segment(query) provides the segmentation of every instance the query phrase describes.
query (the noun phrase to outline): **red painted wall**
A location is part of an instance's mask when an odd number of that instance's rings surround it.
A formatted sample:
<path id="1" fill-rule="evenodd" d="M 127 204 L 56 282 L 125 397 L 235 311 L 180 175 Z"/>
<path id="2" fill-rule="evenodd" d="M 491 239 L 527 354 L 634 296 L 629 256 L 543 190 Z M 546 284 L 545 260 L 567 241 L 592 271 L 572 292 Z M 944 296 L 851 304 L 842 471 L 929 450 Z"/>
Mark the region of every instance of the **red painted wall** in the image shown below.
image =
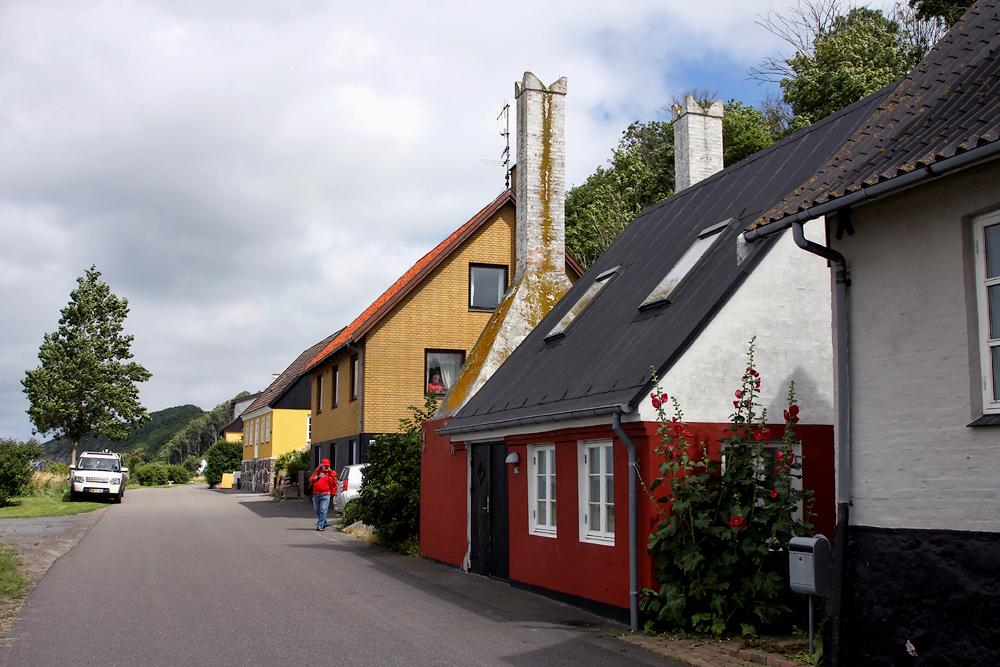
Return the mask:
<path id="1" fill-rule="evenodd" d="M 461 443 L 455 443 L 454 454 L 449 436 L 438 436 L 434 431 L 444 427 L 450 418 L 425 422 L 422 429 L 424 440 L 421 462 L 421 510 L 420 547 L 422 555 L 443 562 L 462 567 L 467 550 L 468 532 L 467 498 L 469 490 L 467 452 Z"/>
<path id="2" fill-rule="evenodd" d="M 510 580 L 548 589 L 627 609 L 629 605 L 628 584 L 628 513 L 627 450 L 608 426 L 562 429 L 505 438 L 509 452 L 520 453 L 519 474 L 514 474 L 514 465 L 508 465 L 510 540 Z M 467 452 L 458 445 L 452 456 L 450 439 L 433 433 L 446 422 L 440 420 L 425 423 L 426 443 L 422 464 L 421 529 L 421 552 L 426 556 L 461 566 L 467 550 L 467 501 L 468 493 Z M 577 441 L 591 439 L 613 439 L 615 446 L 615 473 L 616 539 L 613 546 L 579 541 Z M 832 538 L 835 517 L 832 426 L 798 425 L 795 430 L 803 445 L 803 485 L 817 494 L 813 505 L 815 530 Z M 646 550 L 648 536 L 658 522 L 660 506 L 651 499 L 647 488 L 658 475 L 660 459 L 652 454 L 658 443 L 656 422 L 622 424 L 638 449 L 640 478 L 638 493 L 640 565 L 640 586 L 654 588 L 654 565 Z M 527 445 L 556 442 L 558 524 L 556 537 L 531 535 L 529 528 Z M 726 434 L 729 424 L 688 424 L 696 439 L 710 441 L 709 454 L 718 456 L 718 440 Z M 771 426 L 772 439 L 782 438 L 783 426 Z"/>

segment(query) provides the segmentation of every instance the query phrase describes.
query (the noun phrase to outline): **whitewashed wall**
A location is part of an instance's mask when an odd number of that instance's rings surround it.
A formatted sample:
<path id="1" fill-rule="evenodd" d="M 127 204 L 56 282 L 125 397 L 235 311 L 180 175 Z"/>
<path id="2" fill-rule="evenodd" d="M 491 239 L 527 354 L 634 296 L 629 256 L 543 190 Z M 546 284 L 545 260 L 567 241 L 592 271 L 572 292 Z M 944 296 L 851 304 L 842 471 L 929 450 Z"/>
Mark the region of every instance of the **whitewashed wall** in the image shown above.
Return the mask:
<path id="1" fill-rule="evenodd" d="M 761 404 L 768 409 L 769 422 L 782 422 L 789 382 L 795 381 L 801 421 L 807 424 L 829 424 L 833 423 L 832 351 L 830 271 L 825 260 L 797 248 L 789 230 L 778 242 L 693 344 L 661 380 L 661 389 L 680 400 L 686 421 L 694 422 L 727 423 L 733 410 L 734 391 L 740 387 L 750 338 L 756 336 L 756 366 L 762 377 Z M 824 245 L 824 220 L 809 222 L 805 227 L 806 237 Z M 656 416 L 648 395 L 638 410 L 643 420 L 654 421 Z M 732 262 L 737 261 L 734 244 Z"/>
<path id="2" fill-rule="evenodd" d="M 853 524 L 883 527 L 997 531 L 1000 527 L 1000 427 L 967 428 L 979 414 L 976 305 L 972 282 L 971 217 L 1000 208 L 1000 167 L 972 170 L 851 212 L 856 233 L 835 245 L 847 257 L 853 286 L 849 289 Z"/>

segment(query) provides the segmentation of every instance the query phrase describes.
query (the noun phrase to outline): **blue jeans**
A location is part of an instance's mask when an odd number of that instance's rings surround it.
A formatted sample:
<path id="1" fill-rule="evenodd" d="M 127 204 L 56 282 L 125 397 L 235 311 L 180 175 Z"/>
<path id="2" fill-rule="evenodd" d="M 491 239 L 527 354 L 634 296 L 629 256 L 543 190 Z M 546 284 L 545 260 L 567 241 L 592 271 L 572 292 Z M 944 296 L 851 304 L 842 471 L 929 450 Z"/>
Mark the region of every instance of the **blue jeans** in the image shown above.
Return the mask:
<path id="1" fill-rule="evenodd" d="M 317 528 L 324 528 L 328 526 L 327 515 L 331 500 L 331 494 L 313 494 L 312 497 L 314 508 L 317 515 Z"/>

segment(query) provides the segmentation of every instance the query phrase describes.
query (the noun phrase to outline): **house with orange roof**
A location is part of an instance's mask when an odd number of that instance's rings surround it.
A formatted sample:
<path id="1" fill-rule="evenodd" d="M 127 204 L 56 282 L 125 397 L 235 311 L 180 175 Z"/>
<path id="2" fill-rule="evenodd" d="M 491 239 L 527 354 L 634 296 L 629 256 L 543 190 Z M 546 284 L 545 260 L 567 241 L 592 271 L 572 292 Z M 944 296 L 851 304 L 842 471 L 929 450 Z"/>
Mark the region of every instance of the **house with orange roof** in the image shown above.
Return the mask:
<path id="1" fill-rule="evenodd" d="M 308 382 L 311 390 L 311 443 L 314 463 L 327 457 L 336 468 L 365 461 L 367 448 L 377 434 L 396 432 L 400 419 L 409 416 L 407 406 L 421 406 L 427 393 L 443 398 L 458 378 L 460 369 L 507 291 L 516 264 L 516 197 L 509 188 L 424 256 L 351 323 L 317 351 L 304 367 L 302 382 Z M 565 253 L 565 272 L 571 283 L 584 272 L 578 263 Z"/>

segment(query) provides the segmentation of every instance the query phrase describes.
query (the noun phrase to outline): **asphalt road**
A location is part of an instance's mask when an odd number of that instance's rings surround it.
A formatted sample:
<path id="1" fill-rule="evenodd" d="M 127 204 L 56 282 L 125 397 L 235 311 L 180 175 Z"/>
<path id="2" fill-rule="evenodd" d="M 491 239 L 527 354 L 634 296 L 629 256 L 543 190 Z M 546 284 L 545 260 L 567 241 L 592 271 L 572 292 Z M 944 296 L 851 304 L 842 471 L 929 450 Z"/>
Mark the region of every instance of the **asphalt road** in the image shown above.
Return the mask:
<path id="1" fill-rule="evenodd" d="M 568 627 L 565 622 L 597 619 L 582 611 L 426 560 L 405 557 L 370 546 L 334 530 L 315 532 L 310 503 L 303 501 L 275 503 L 264 497 L 197 487 L 132 490 L 121 505 L 111 506 L 81 542 L 57 561 L 30 594 L 0 651 L 2 667 L 225 665 L 498 665 L 553 667 L 589 665 L 636 667 L 643 665 L 683 666 L 610 636 L 624 628 L 608 622 L 594 629 Z"/>

